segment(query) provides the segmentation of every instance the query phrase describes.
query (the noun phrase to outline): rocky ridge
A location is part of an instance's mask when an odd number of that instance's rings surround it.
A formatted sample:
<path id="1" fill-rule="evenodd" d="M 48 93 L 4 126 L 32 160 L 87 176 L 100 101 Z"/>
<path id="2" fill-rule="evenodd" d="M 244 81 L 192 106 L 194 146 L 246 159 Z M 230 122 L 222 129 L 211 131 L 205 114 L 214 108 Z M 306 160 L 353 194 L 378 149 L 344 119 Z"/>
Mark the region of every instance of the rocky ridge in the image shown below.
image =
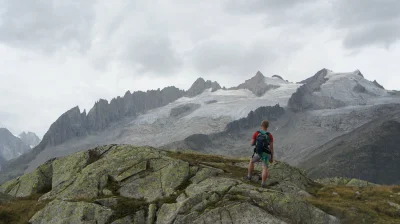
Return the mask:
<path id="1" fill-rule="evenodd" d="M 328 214 L 308 203 L 304 198 L 310 196 L 307 190 L 317 185 L 299 170 L 279 162 L 271 166 L 270 177 L 274 182 L 268 189 L 258 188 L 259 183 L 244 182 L 241 178 L 246 169 L 247 160 L 203 155 L 199 154 L 170 152 L 150 148 L 125 145 L 109 145 L 51 160 L 33 172 L 10 181 L 0 186 L 0 192 L 16 197 L 24 197 L 36 194 L 43 194 L 39 200 L 48 204 L 30 219 L 30 223 L 85 223 L 89 222 L 104 223 L 213 223 L 217 222 L 242 223 L 339 223 L 339 219 Z"/>
<path id="2" fill-rule="evenodd" d="M 271 84 L 268 84 L 265 79 L 267 78 L 259 71 L 258 71 L 255 76 L 250 79 L 245 81 L 245 83 L 239 85 L 239 86 L 231 88 L 229 89 L 236 90 L 241 89 L 245 89 L 249 90 L 255 94 L 257 96 L 261 96 L 265 94 L 268 90 L 274 89 L 279 87 L 279 86 Z M 279 76 L 279 79 L 283 79 Z"/>
<path id="3" fill-rule="evenodd" d="M 32 148 L 36 147 L 40 142 L 41 141 L 40 139 L 35 133 L 31 132 L 22 132 L 19 136 L 19 137 L 25 144 L 30 146 Z"/>
<path id="4" fill-rule="evenodd" d="M 289 100 L 288 106 L 292 111 L 297 112 L 303 111 L 311 109 L 318 109 L 342 107 L 346 105 L 342 102 L 331 97 L 330 98 L 326 97 L 322 99 L 313 95 L 313 93 L 320 90 L 322 85 L 328 80 L 326 77 L 329 71 L 329 70 L 325 69 L 321 69 L 323 70 L 318 71 L 315 75 L 301 82 L 305 84 L 299 87 Z"/>
<path id="5" fill-rule="evenodd" d="M 17 137 L 14 136 L 10 131 L 5 128 L 0 128 L 0 157 L 1 157 L 5 160 L 10 160 L 18 157 L 24 153 L 28 152 L 31 148 L 22 141 Z"/>
<path id="6" fill-rule="evenodd" d="M 206 81 L 202 78 L 198 78 L 193 84 L 185 94 L 185 96 L 190 97 L 194 97 L 202 93 L 207 89 L 211 89 L 212 92 L 214 92 L 220 89 L 221 89 L 221 87 L 217 82 L 213 82 L 209 80 Z"/>

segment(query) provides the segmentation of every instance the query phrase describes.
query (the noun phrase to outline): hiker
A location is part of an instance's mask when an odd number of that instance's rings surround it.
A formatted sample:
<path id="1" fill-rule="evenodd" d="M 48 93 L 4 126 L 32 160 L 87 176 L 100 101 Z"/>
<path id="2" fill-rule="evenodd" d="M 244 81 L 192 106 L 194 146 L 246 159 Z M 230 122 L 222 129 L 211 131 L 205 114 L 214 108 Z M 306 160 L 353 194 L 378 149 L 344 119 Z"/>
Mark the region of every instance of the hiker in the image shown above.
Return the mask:
<path id="1" fill-rule="evenodd" d="M 253 134 L 251 142 L 251 146 L 255 146 L 254 152 L 249 164 L 248 169 L 248 176 L 244 179 L 251 180 L 252 175 L 254 168 L 254 163 L 258 162 L 262 162 L 263 167 L 262 170 L 262 180 L 261 187 L 266 187 L 266 180 L 268 177 L 268 164 L 273 162 L 274 151 L 273 142 L 273 136 L 267 131 L 269 126 L 269 121 L 265 120 L 261 124 L 261 130 L 257 131 Z"/>

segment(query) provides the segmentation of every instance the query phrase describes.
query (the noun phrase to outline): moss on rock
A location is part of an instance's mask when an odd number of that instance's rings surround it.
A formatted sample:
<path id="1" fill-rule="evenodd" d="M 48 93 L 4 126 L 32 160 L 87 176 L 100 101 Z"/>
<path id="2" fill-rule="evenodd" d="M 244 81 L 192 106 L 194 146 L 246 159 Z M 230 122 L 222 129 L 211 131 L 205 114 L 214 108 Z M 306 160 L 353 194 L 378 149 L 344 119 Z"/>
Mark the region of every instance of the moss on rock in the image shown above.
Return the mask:
<path id="1" fill-rule="evenodd" d="M 92 203 L 82 202 L 70 202 L 58 200 L 53 200 L 55 201 L 50 202 L 46 207 L 37 213 L 31 218 L 30 223 L 32 224 L 53 223 L 51 224 L 74 223 L 78 224 L 81 223 L 94 223 L 103 224 L 108 223 L 113 213 L 111 209 L 98 205 Z"/>

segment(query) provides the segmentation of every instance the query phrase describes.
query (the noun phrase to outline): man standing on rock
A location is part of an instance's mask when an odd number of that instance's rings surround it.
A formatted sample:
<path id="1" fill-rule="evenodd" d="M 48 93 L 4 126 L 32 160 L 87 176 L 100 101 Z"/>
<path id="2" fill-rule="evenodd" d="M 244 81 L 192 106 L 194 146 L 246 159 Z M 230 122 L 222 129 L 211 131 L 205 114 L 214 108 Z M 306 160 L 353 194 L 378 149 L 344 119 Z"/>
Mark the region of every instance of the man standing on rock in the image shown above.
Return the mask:
<path id="1" fill-rule="evenodd" d="M 254 163 L 258 162 L 262 162 L 263 167 L 262 172 L 262 180 L 261 187 L 266 187 L 266 180 L 268 177 L 268 164 L 273 162 L 274 149 L 273 144 L 273 136 L 267 131 L 269 126 L 269 121 L 265 120 L 261 124 L 261 130 L 257 131 L 253 134 L 251 142 L 251 146 L 255 146 L 254 153 L 250 161 L 248 168 L 248 176 L 244 179 L 251 180 L 252 174 L 254 170 Z"/>

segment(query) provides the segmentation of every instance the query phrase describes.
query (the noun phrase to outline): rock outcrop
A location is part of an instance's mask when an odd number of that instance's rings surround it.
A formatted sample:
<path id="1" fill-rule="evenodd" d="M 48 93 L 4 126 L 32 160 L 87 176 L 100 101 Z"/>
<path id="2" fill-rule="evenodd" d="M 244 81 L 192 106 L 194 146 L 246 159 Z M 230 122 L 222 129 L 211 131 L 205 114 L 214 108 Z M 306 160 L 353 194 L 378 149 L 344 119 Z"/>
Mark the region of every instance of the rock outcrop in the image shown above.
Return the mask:
<path id="1" fill-rule="evenodd" d="M 0 186 L 0 192 L 5 193 L 14 197 L 25 197 L 37 194 L 45 193 L 51 189 L 52 173 L 52 165 L 51 161 L 50 161 L 38 167 L 34 172 L 22 176 L 12 180 Z"/>
<path id="2" fill-rule="evenodd" d="M 108 223 L 114 212 L 110 209 L 106 207 L 92 203 L 82 202 L 71 202 L 59 200 L 54 200 L 47 205 L 44 209 L 35 214 L 29 222 L 33 224 L 54 223 L 91 223 L 104 224 Z"/>
<path id="3" fill-rule="evenodd" d="M 190 103 L 188 104 L 184 104 L 171 109 L 170 114 L 171 117 L 177 118 L 185 116 L 189 114 L 195 110 L 199 108 L 200 108 L 201 105 L 197 104 Z"/>
<path id="4" fill-rule="evenodd" d="M 334 178 L 329 178 L 319 179 L 315 180 L 315 181 L 324 185 L 333 186 L 343 186 L 360 187 L 377 186 L 379 185 L 370 182 L 352 178 L 354 179 L 339 177 L 332 177 Z"/>
<path id="5" fill-rule="evenodd" d="M 30 149 L 29 145 L 25 144 L 20 138 L 14 136 L 10 131 L 5 128 L 0 128 L 0 157 L 1 157 L 6 160 L 10 160 L 16 158 L 25 153 L 30 151 Z M 0 161 L 1 165 L 2 161 Z"/>
<path id="6" fill-rule="evenodd" d="M 239 89 L 245 89 L 249 90 L 255 94 L 257 96 L 261 96 L 265 94 L 268 90 L 274 89 L 280 87 L 278 86 L 269 84 L 264 80 L 266 79 L 264 75 L 259 71 L 258 71 L 255 76 L 236 87 L 230 89 L 236 90 Z"/>
<path id="7" fill-rule="evenodd" d="M 373 84 L 375 84 L 378 88 L 385 89 L 382 85 L 381 85 L 375 80 L 374 79 Z"/>
<path id="8" fill-rule="evenodd" d="M 109 104 L 107 100 L 98 100 L 87 115 L 86 111 L 81 112 L 79 108 L 75 107 L 62 114 L 50 127 L 39 144 L 29 152 L 14 160 L 6 164 L 2 165 L 2 172 L 0 176 L 0 183 L 15 177 L 24 173 L 27 164 L 36 158 L 36 156 L 46 148 L 56 146 L 73 139 L 83 138 L 91 134 L 97 133 L 109 127 L 112 123 L 120 121 L 125 118 L 130 117 L 134 117 L 149 110 L 166 105 L 182 97 L 185 92 L 174 87 L 165 87 L 167 88 L 144 92 L 140 91 L 132 93 L 128 92 L 122 97 L 113 98 Z M 0 153 L 4 151 L 0 144 Z M 31 148 L 27 145 L 26 150 Z"/>
<path id="9" fill-rule="evenodd" d="M 217 82 L 213 82 L 209 80 L 206 81 L 202 78 L 198 78 L 190 88 L 185 94 L 185 96 L 190 97 L 194 97 L 201 94 L 202 93 L 207 89 L 211 89 L 212 92 L 214 92 L 220 89 L 221 89 L 221 87 Z"/>
<path id="10" fill-rule="evenodd" d="M 24 197 L 43 192 L 31 186 L 40 186 L 33 184 L 41 182 L 50 187 L 39 200 L 48 204 L 31 218 L 30 223 L 183 223 L 213 223 L 217 222 L 238 223 L 339 223 L 339 219 L 326 213 L 310 204 L 304 199 L 306 190 L 316 184 L 299 170 L 278 162 L 271 166 L 271 177 L 276 184 L 268 189 L 259 188 L 259 183 L 243 182 L 242 177 L 246 172 L 247 159 L 233 159 L 197 154 L 172 152 L 143 147 L 135 147 L 127 145 L 109 145 L 77 153 L 50 161 L 31 173 L 10 181 L 0 186 L 1 192 L 18 197 Z M 45 175 L 48 179 L 44 180 Z"/>
<path id="11" fill-rule="evenodd" d="M 31 132 L 22 132 L 19 136 L 19 137 L 24 143 L 32 148 L 36 147 L 40 142 L 41 141 L 40 139 L 35 133 Z"/>

